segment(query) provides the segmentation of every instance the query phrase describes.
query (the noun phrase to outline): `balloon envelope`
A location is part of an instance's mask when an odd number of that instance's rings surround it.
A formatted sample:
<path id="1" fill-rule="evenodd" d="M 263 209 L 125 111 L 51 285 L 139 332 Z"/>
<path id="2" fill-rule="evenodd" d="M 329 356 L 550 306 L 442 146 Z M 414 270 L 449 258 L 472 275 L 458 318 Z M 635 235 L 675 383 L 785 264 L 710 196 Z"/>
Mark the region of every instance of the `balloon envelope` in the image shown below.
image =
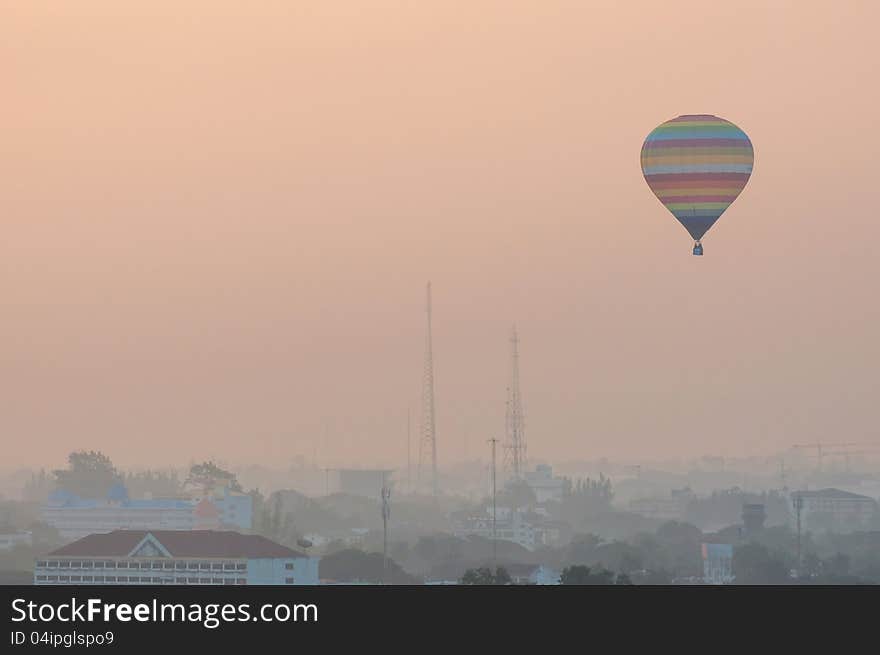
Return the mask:
<path id="1" fill-rule="evenodd" d="M 710 115 L 683 115 L 661 124 L 648 135 L 641 150 L 641 167 L 648 185 L 665 207 L 680 221 L 695 240 L 699 241 L 744 188 L 752 172 L 754 157 L 753 147 L 747 135 L 732 122 Z"/>

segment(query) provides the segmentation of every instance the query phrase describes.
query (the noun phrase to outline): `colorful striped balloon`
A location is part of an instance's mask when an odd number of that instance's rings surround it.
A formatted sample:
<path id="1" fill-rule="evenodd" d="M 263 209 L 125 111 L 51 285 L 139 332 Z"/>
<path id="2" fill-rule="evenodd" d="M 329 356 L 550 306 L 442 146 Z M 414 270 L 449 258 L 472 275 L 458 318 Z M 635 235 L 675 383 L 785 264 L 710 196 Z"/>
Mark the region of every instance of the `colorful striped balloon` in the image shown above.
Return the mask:
<path id="1" fill-rule="evenodd" d="M 696 242 L 694 254 L 702 254 L 701 238 L 742 191 L 752 172 L 754 157 L 753 147 L 747 135 L 732 122 L 710 115 L 684 115 L 661 124 L 648 135 L 641 149 L 641 166 L 647 184 L 662 203 L 684 226 Z"/>

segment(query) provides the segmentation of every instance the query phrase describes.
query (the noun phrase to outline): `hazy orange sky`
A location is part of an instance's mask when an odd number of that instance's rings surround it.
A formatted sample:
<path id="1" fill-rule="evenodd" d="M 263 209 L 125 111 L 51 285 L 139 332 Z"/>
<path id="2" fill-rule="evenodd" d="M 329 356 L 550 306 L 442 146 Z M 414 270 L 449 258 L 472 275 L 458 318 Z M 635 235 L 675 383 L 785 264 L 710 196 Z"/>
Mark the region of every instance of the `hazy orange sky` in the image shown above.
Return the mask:
<path id="1" fill-rule="evenodd" d="M 286 466 L 294 455 L 318 453 L 319 464 L 402 464 L 407 406 L 418 423 L 422 359 L 424 283 L 433 280 L 439 465 L 487 453 L 486 438 L 503 432 L 509 326 L 517 323 L 530 455 L 551 461 L 606 456 L 640 461 L 668 454 L 768 454 L 797 442 L 874 440 L 877 434 L 878 308 L 877 125 L 880 108 L 876 77 L 879 11 L 875 2 L 536 1 L 274 1 L 6 0 L 0 4 L 0 303 L 0 412 L 4 465 L 60 464 L 72 448 L 101 448 L 119 465 L 183 465 L 194 456 Z M 746 190 L 704 239 L 706 256 L 693 258 L 689 236 L 648 190 L 638 165 L 642 139 L 660 122 L 683 113 L 716 113 L 745 129 L 755 146 L 755 171 Z"/>

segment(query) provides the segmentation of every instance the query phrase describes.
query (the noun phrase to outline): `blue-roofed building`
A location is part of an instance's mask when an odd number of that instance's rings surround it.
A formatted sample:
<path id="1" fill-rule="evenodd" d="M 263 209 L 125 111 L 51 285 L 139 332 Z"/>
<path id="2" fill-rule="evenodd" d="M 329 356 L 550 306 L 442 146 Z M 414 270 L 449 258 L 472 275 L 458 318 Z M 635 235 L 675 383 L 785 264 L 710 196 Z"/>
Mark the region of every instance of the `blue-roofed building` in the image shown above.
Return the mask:
<path id="1" fill-rule="evenodd" d="M 65 541 L 79 539 L 90 534 L 109 532 L 122 529 L 192 530 L 194 526 L 194 502 L 184 499 L 131 500 L 117 489 L 111 489 L 111 493 L 104 499 L 85 499 L 69 493 L 53 493 L 43 511 L 43 521 L 57 529 Z"/>

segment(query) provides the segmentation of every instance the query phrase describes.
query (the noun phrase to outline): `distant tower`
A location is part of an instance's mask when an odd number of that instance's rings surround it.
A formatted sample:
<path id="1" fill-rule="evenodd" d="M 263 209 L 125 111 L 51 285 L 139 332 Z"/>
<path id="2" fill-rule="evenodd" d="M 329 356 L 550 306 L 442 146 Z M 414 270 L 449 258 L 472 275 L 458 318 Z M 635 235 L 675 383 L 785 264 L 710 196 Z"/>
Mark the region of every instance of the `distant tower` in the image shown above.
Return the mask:
<path id="1" fill-rule="evenodd" d="M 424 472 L 427 465 L 425 460 L 430 456 L 431 494 L 438 496 L 436 437 L 432 344 L 432 310 L 431 283 L 428 282 L 426 292 L 427 334 L 423 378 L 422 416 L 421 435 L 419 447 L 419 465 L 418 474 L 420 487 L 425 483 Z"/>
<path id="2" fill-rule="evenodd" d="M 511 379 L 508 394 L 506 412 L 506 430 L 504 446 L 505 463 L 505 469 L 511 479 L 522 479 L 526 466 L 526 442 L 524 428 L 524 419 L 519 381 L 519 372 L 518 335 L 514 325 L 511 336 Z"/>

